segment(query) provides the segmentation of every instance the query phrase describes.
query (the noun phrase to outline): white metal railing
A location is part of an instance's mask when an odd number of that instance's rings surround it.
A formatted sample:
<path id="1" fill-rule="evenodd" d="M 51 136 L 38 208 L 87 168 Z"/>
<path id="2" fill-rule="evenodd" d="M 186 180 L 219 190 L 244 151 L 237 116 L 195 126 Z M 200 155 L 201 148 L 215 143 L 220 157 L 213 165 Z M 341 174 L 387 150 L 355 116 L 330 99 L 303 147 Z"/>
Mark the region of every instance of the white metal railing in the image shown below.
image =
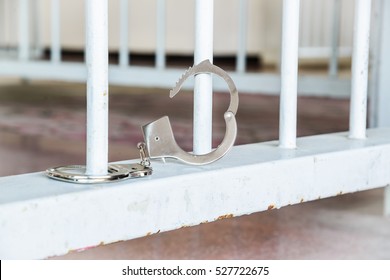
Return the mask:
<path id="1" fill-rule="evenodd" d="M 281 84 L 280 107 L 280 135 L 279 140 L 281 148 L 296 148 L 297 111 L 297 91 L 298 69 L 298 49 L 299 27 L 299 14 L 300 0 L 283 0 L 282 44 L 281 67 Z"/>
<path id="2" fill-rule="evenodd" d="M 61 34 L 61 26 L 60 21 L 61 23 L 60 4 L 60 0 L 52 0 L 51 3 L 51 38 L 52 38 L 51 42 L 51 46 L 50 50 L 51 56 L 50 58 L 52 63 L 57 64 L 61 62 L 61 46 L 60 42 Z"/>
<path id="3" fill-rule="evenodd" d="M 29 43 L 30 39 L 29 34 L 30 34 L 29 29 L 29 7 L 30 1 L 26 0 L 19 0 L 19 30 L 18 35 L 19 33 L 18 57 L 20 61 L 26 61 L 29 59 L 30 55 L 29 50 L 30 50 Z"/>
<path id="4" fill-rule="evenodd" d="M 200 74 L 195 77 L 194 94 L 194 141 L 193 149 L 195 154 L 204 154 L 211 151 L 212 135 L 212 78 L 211 74 Z M 196 65 L 207 58 L 213 63 L 213 38 L 214 0 L 197 0 L 195 3 L 195 46 L 194 61 Z"/>
<path id="5" fill-rule="evenodd" d="M 337 77 L 338 71 L 338 61 L 339 51 L 338 53 L 339 48 L 340 28 L 341 6 L 341 0 L 333 0 L 333 6 L 334 4 L 333 12 L 334 10 L 332 24 L 331 50 L 331 54 L 329 64 L 329 76 L 332 77 Z"/>
<path id="6" fill-rule="evenodd" d="M 150 180 L 118 183 L 117 188 L 105 187 L 98 189 L 91 187 L 70 188 L 59 182 L 50 182 L 40 174 L 29 174 L 30 182 L 23 176 L 0 178 L 0 191 L 4 190 L 5 196 L 0 198 L 0 222 L 2 238 L 0 238 L 0 257 L 42 257 L 65 253 L 70 249 L 133 238 L 152 233 L 215 220 L 227 213 L 229 217 L 256 212 L 329 196 L 390 185 L 390 133 L 389 129 L 370 129 L 366 138 L 367 92 L 371 0 L 356 0 L 350 123 L 349 133 L 332 134 L 297 139 L 296 131 L 298 79 L 298 41 L 300 0 L 283 0 L 283 28 L 281 76 L 280 123 L 279 141 L 234 147 L 232 152 L 222 161 L 199 169 L 171 163 L 158 163 L 154 165 L 155 173 Z M 107 172 L 108 65 L 107 14 L 107 0 L 86 0 L 87 42 L 86 46 L 88 114 L 87 119 L 87 172 L 99 175 Z M 211 80 L 208 75 L 200 75 L 195 84 L 195 135 L 194 148 L 196 153 L 206 153 L 210 148 L 211 106 L 212 99 Z M 196 33 L 195 62 L 207 58 L 212 60 L 213 0 L 196 0 Z M 382 36 L 380 58 L 385 61 L 379 70 L 378 78 L 379 98 L 389 99 L 384 93 L 389 85 L 384 76 L 389 65 L 389 56 L 384 53 L 389 43 L 388 17 L 383 19 L 381 32 Z M 61 68 L 57 42 L 53 44 L 58 53 L 52 56 L 50 63 L 36 66 L 26 63 L 26 49 L 20 46 L 20 60 L 25 68 L 43 70 Z M 130 73 L 118 68 L 126 67 L 128 54 L 122 41 L 120 64 L 111 74 Z M 61 229 L 58 235 L 45 233 L 38 224 L 48 220 Z M 14 232 L 18 223 L 25 229 L 36 221 L 31 238 Z M 100 212 L 109 221 L 116 221 L 108 228 L 99 228 Z M 158 53 L 156 60 L 160 68 L 165 68 L 163 47 Z M 24 190 L 26 182 L 37 185 L 19 199 L 18 191 Z M 84 229 L 76 235 L 64 234 L 69 226 Z M 390 12 L 389 1 L 383 1 L 383 7 L 385 16 Z M 158 69 L 156 73 L 166 72 L 171 76 L 178 74 L 167 69 Z M 127 22 L 127 16 L 122 14 L 120 22 Z M 38 242 L 30 242 L 33 237 L 40 237 Z M 52 241 L 48 246 L 44 241 L 45 237 Z M 25 248 L 23 252 L 15 252 L 15 248 Z M 143 76 L 147 71 L 137 68 Z M 158 0 L 160 5 L 164 5 L 165 0 Z M 92 207 L 85 208 L 85 201 Z M 164 21 L 160 14 L 158 21 Z"/>
<path id="7" fill-rule="evenodd" d="M 87 146 L 86 173 L 92 175 L 107 175 L 108 165 L 108 66 L 108 0 L 86 0 L 86 60 L 88 77 L 87 82 Z"/>
<path id="8" fill-rule="evenodd" d="M 351 95 L 350 118 L 350 132 L 349 137 L 357 139 L 364 139 L 366 136 L 367 102 L 367 93 L 369 58 L 370 19 L 371 13 L 371 0 L 356 0 L 355 13 L 354 40 L 352 67 L 352 86 Z"/>

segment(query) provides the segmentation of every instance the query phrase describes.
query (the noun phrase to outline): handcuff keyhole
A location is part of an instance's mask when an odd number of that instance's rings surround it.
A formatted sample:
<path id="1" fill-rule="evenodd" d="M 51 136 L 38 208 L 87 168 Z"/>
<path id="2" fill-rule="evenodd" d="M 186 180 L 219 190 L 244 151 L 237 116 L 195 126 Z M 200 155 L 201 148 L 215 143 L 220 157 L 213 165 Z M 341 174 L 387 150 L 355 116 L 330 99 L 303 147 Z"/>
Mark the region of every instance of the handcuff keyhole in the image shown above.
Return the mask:
<path id="1" fill-rule="evenodd" d="M 156 140 L 154 141 L 159 141 L 160 139 L 159 135 L 158 137 L 157 135 L 154 139 Z"/>

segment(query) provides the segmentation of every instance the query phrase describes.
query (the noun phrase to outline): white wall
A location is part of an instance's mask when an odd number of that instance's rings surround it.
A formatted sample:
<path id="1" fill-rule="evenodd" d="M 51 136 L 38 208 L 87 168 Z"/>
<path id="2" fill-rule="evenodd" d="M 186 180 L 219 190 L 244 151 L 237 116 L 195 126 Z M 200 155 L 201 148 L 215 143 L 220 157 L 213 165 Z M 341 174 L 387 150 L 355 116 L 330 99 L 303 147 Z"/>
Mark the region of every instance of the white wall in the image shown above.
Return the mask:
<path id="1" fill-rule="evenodd" d="M 194 0 L 166 0 L 167 5 L 166 10 L 167 26 L 166 43 L 167 52 L 172 53 L 192 53 L 194 44 Z M 130 19 L 129 45 L 130 49 L 137 52 L 153 52 L 156 44 L 156 0 L 129 0 L 129 21 Z M 215 51 L 218 53 L 231 53 L 235 51 L 237 47 L 238 16 L 234 13 L 238 10 L 238 0 L 215 0 Z M 65 48 L 79 48 L 83 46 L 84 38 L 84 1 L 76 0 L 62 0 L 61 6 L 62 10 L 61 14 L 62 32 L 62 43 Z M 253 34 L 248 40 L 248 51 L 252 53 L 257 53 L 263 48 L 264 42 L 261 38 L 262 18 L 256 15 L 261 12 L 265 1 L 253 0 L 249 0 L 250 11 L 248 17 L 249 34 Z M 110 45 L 110 49 L 117 49 L 119 45 L 119 17 L 118 13 L 119 9 L 119 0 L 109 0 L 109 15 L 110 19 L 109 23 Z M 43 40 L 44 44 L 49 44 L 50 40 L 49 36 L 50 28 L 49 20 L 50 0 L 41 0 L 43 36 Z M 253 36 L 256 34 L 261 34 L 258 36 Z"/>

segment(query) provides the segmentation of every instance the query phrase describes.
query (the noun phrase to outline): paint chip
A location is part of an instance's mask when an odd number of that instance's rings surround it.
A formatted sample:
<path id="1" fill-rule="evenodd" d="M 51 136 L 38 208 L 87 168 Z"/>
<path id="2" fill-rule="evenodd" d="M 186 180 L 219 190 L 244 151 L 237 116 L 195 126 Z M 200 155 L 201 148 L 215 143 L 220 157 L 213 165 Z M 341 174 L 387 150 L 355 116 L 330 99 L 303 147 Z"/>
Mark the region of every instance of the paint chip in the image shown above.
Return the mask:
<path id="1" fill-rule="evenodd" d="M 233 216 L 233 214 L 228 214 L 220 216 L 216 219 L 219 220 L 226 219 L 234 217 Z"/>

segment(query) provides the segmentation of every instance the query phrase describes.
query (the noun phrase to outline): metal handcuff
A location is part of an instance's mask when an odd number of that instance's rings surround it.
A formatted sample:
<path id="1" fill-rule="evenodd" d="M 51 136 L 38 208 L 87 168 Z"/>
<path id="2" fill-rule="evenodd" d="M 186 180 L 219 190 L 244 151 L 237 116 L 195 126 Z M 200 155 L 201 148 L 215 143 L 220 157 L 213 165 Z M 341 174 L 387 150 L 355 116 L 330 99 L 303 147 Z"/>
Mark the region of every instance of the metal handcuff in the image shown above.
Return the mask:
<path id="1" fill-rule="evenodd" d="M 147 176 L 152 174 L 153 170 L 150 166 L 150 162 L 149 158 L 145 149 L 145 143 L 141 142 L 136 146 L 139 150 L 141 160 L 140 163 L 126 164 L 108 164 L 108 171 L 106 175 L 90 175 L 86 174 L 86 167 L 82 165 L 74 165 L 62 166 L 46 169 L 46 175 L 50 178 L 62 181 L 75 183 L 86 184 L 104 183 L 116 181 L 133 178 L 138 178 Z"/>
<path id="2" fill-rule="evenodd" d="M 145 141 L 149 156 L 153 159 L 158 158 L 174 158 L 188 164 L 198 165 L 209 164 L 223 157 L 230 149 L 233 145 L 235 141 L 237 133 L 237 125 L 235 117 L 238 107 L 239 100 L 237 88 L 229 75 L 222 69 L 210 63 L 209 59 L 204 61 L 188 69 L 182 76 L 170 92 L 170 98 L 174 97 L 180 90 L 185 81 L 192 76 L 203 73 L 212 73 L 217 75 L 224 79 L 228 86 L 230 93 L 230 104 L 227 111 L 224 113 L 224 117 L 226 125 L 226 130 L 224 138 L 220 145 L 215 149 L 209 153 L 202 155 L 196 155 L 186 152 L 179 147 L 174 137 L 169 118 L 165 116 L 142 127 Z"/>
<path id="3" fill-rule="evenodd" d="M 237 88 L 229 75 L 222 69 L 214 65 L 209 60 L 205 60 L 200 63 L 191 67 L 184 73 L 170 92 L 170 98 L 174 97 L 180 90 L 185 81 L 192 76 L 203 73 L 210 73 L 215 74 L 224 79 L 228 86 L 230 93 L 230 105 L 224 115 L 226 126 L 226 130 L 224 138 L 219 146 L 209 153 L 202 155 L 197 155 L 186 152 L 179 147 L 174 137 L 169 118 L 165 116 L 142 127 L 145 142 L 142 142 L 137 145 L 140 153 L 140 163 L 132 164 L 109 164 L 107 174 L 101 176 L 87 175 L 85 166 L 78 165 L 62 166 L 46 169 L 46 175 L 53 179 L 69 182 L 86 184 L 110 182 L 132 178 L 139 178 L 151 175 L 153 171 L 149 159 L 158 159 L 173 158 L 188 164 L 197 165 L 202 165 L 211 163 L 221 158 L 230 150 L 234 143 L 237 135 L 237 125 L 235 117 L 238 107 L 239 100 Z"/>

